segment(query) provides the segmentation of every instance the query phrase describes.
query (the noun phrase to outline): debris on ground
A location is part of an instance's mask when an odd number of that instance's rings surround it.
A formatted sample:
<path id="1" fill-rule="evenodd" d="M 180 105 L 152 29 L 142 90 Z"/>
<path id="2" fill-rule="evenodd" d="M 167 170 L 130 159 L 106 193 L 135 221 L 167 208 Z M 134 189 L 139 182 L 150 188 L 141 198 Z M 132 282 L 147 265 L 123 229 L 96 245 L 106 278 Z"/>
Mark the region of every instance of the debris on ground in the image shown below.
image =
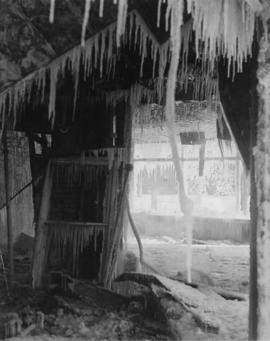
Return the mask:
<path id="1" fill-rule="evenodd" d="M 64 338 L 77 340 L 81 339 L 90 340 L 169 340 L 167 328 L 163 321 L 152 317 L 156 315 L 149 310 L 153 308 L 145 303 L 146 297 L 141 297 L 140 293 L 131 297 L 126 297 L 100 287 L 95 283 L 85 280 L 75 280 L 71 292 L 70 287 L 63 288 L 51 286 L 51 290 L 35 290 L 30 287 L 30 262 L 25 258 L 19 258 L 15 263 L 15 281 L 11 290 L 10 299 L 6 294 L 5 283 L 0 276 L 0 339 L 21 340 L 35 340 L 38 336 L 39 340 L 48 340 L 52 338 Z M 24 280 L 20 283 L 23 273 L 25 276 Z M 54 273 L 52 277 L 57 278 Z"/>
<path id="2" fill-rule="evenodd" d="M 5 337 L 13 341 L 20 341 L 85 340 L 172 340 L 170 339 L 196 340 L 243 339 L 247 338 L 247 309 L 248 301 L 239 302 L 241 294 L 235 295 L 229 292 L 217 293 L 214 286 L 198 283 L 193 286 L 161 276 L 136 273 L 124 274 L 121 279 L 113 284 L 115 292 L 99 287 L 97 283 L 86 280 L 74 280 L 70 276 L 60 273 L 52 272 L 49 291 L 31 289 L 30 262 L 28 257 L 22 257 L 15 260 L 15 270 L 16 276 L 9 298 L 7 295 L 2 273 L 0 279 L 0 339 Z M 63 287 L 59 287 L 56 283 L 62 283 Z M 227 300 L 223 297 L 229 294 Z M 237 316 L 232 312 L 237 311 Z"/>

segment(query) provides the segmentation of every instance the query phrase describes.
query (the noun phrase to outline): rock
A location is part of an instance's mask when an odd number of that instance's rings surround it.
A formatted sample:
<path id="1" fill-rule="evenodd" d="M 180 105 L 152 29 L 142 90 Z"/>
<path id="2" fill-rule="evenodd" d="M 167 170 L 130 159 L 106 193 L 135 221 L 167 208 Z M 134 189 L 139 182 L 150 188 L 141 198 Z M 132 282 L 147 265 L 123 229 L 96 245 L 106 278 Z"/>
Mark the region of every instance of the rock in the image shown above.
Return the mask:
<path id="1" fill-rule="evenodd" d="M 74 333 L 72 329 L 68 329 L 65 331 L 65 335 L 69 337 L 72 336 L 73 336 Z"/>
<path id="2" fill-rule="evenodd" d="M 78 331 L 80 335 L 85 337 L 90 335 L 91 334 L 91 330 L 87 327 L 85 326 L 84 322 L 81 322 L 79 326 L 79 330 Z"/>
<path id="3" fill-rule="evenodd" d="M 74 308 L 73 312 L 79 316 L 81 315 L 81 310 L 78 308 Z"/>
<path id="4" fill-rule="evenodd" d="M 62 308 L 58 308 L 57 313 L 57 317 L 63 317 L 64 315 L 64 309 Z"/>
<path id="5" fill-rule="evenodd" d="M 93 311 L 94 316 L 100 317 L 101 316 L 104 314 L 104 310 L 100 308 L 98 308 Z"/>
<path id="6" fill-rule="evenodd" d="M 143 313 L 144 311 L 144 304 L 141 302 L 137 300 L 132 300 L 128 305 L 128 312 L 131 313 Z"/>
<path id="7" fill-rule="evenodd" d="M 21 331 L 21 332 L 20 336 L 24 337 L 29 335 L 36 327 L 36 326 L 33 322 L 32 324 L 28 326 L 28 327 Z"/>
<path id="8" fill-rule="evenodd" d="M 55 315 L 51 314 L 45 316 L 45 321 L 50 325 L 54 325 L 55 323 L 56 318 Z"/>
<path id="9" fill-rule="evenodd" d="M 36 323 L 38 328 L 43 329 L 44 329 L 44 324 L 45 316 L 43 312 L 39 311 L 38 311 L 36 315 Z"/>
<path id="10" fill-rule="evenodd" d="M 34 323 L 34 317 L 35 313 L 34 312 L 30 307 L 31 306 L 29 306 L 25 307 L 22 311 L 22 319 L 23 323 L 25 326 L 29 326 Z"/>

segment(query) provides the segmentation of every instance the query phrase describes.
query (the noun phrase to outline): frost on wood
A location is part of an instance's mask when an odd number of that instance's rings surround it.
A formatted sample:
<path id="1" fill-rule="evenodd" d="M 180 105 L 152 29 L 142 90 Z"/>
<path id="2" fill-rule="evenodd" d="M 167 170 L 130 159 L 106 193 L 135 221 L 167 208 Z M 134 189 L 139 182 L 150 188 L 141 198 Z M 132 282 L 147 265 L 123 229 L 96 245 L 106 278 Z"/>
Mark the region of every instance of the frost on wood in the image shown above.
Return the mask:
<path id="1" fill-rule="evenodd" d="M 269 92 L 270 84 L 270 75 L 269 42 L 262 38 L 260 46 L 260 50 L 258 59 L 259 65 L 257 73 L 258 82 L 259 108 L 257 143 L 255 158 L 255 167 L 257 187 L 258 218 L 257 225 L 257 238 L 258 286 L 258 334 L 259 340 L 264 340 L 269 339 L 270 331 L 270 246 L 270 157 L 270 96 Z"/>

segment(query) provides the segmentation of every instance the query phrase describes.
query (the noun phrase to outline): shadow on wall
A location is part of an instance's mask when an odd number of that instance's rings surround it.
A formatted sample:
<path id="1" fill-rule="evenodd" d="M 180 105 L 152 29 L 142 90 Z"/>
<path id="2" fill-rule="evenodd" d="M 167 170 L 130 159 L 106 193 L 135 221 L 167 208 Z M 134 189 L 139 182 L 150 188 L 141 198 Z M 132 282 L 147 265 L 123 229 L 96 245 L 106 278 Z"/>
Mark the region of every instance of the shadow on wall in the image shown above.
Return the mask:
<path id="1" fill-rule="evenodd" d="M 203 240 L 229 240 L 233 242 L 244 243 L 249 243 L 249 237 L 250 221 L 242 219 L 230 219 L 216 218 L 194 217 L 193 236 L 194 239 Z M 175 239 L 183 239 L 185 235 L 185 231 L 184 222 L 182 217 L 170 216 L 152 215 L 145 213 L 134 213 L 133 217 L 138 230 L 141 235 L 155 237 L 162 236 L 169 236 Z"/>

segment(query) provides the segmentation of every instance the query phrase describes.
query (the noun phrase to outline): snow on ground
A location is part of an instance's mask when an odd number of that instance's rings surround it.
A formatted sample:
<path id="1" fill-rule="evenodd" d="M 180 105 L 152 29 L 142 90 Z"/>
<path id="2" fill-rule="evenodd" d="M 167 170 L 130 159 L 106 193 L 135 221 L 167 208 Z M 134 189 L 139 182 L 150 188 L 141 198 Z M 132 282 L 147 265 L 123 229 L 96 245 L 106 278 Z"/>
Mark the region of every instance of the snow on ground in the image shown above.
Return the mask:
<path id="1" fill-rule="evenodd" d="M 227 242 L 210 242 L 203 245 L 193 244 L 193 268 L 200 270 L 209 275 L 214 281 L 216 285 L 228 290 L 244 292 L 248 292 L 249 272 L 249 245 L 238 245 Z M 185 270 L 186 245 L 179 241 L 175 240 L 169 237 L 151 238 L 143 237 L 142 240 L 144 251 L 144 255 L 145 261 L 155 268 L 161 273 L 167 276 L 174 276 L 177 272 Z M 138 249 L 136 241 L 133 237 L 128 238 L 128 249 L 138 254 Z"/>
<path id="2" fill-rule="evenodd" d="M 249 277 L 249 245 L 236 245 L 226 241 L 216 242 L 210 241 L 203 245 L 193 245 L 193 268 L 203 271 L 213 279 L 215 285 L 224 289 L 244 293 L 248 293 Z M 157 238 L 156 239 L 143 237 L 142 241 L 144 249 L 144 255 L 145 261 L 166 276 L 173 276 L 179 271 L 185 270 L 185 258 L 186 246 L 180 241 L 165 237 Z M 247 340 L 248 336 L 248 301 L 241 302 L 224 300 L 224 304 L 219 305 L 220 300 L 215 303 L 218 307 L 219 316 L 222 323 L 222 328 L 219 335 L 208 335 L 208 340 Z M 128 249 L 138 254 L 138 248 L 134 238 L 128 238 Z M 196 339 L 200 339 L 199 335 Z"/>

